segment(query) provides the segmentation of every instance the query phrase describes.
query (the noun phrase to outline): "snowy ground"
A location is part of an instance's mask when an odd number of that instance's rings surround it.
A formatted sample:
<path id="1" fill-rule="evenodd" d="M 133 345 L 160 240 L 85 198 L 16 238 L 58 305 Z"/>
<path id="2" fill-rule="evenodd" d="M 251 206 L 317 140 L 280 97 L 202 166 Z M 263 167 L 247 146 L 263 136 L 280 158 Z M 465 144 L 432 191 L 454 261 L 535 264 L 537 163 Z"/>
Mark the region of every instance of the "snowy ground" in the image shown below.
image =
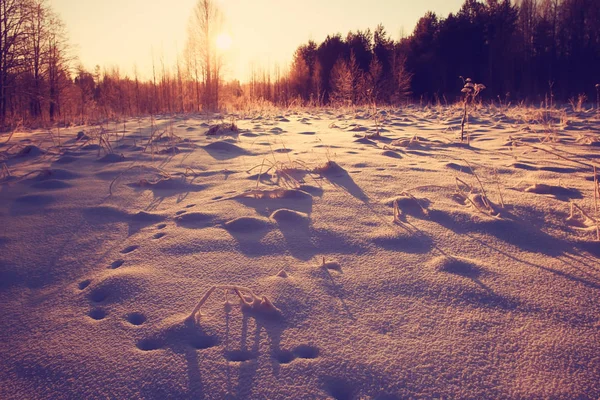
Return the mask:
<path id="1" fill-rule="evenodd" d="M 376 119 L 369 110 L 290 112 L 236 120 L 240 130 L 205 136 L 211 121 L 198 117 L 157 118 L 154 130 L 149 119 L 109 125 L 101 146 L 99 128 L 71 128 L 54 131 L 19 132 L 0 148 L 6 168 L 0 187 L 0 399 L 112 398 L 386 399 L 407 398 L 600 398 L 600 245 L 597 241 L 593 165 L 600 165 L 600 125 L 594 111 L 545 114 L 536 110 L 482 108 L 470 118 L 470 147 L 459 144 L 461 111 L 457 108 L 407 108 L 380 112 Z M 268 298 L 279 311 L 264 305 L 241 307 L 234 291 L 217 288 L 202 306 L 196 320 L 187 318 L 205 293 L 214 285 L 239 285 Z M 150 133 L 162 138 L 149 146 Z"/>

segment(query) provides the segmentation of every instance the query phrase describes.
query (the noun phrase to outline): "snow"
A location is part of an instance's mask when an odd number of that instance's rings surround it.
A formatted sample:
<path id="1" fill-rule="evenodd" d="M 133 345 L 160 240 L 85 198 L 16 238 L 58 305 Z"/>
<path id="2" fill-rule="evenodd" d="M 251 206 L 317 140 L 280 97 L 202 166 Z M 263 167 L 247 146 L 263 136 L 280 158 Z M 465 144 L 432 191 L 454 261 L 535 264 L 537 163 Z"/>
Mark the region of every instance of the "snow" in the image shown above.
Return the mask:
<path id="1" fill-rule="evenodd" d="M 0 150 L 9 173 L 0 183 L 0 399 L 96 398 L 284 398 L 385 399 L 408 398 L 600 398 L 600 267 L 592 167 L 600 156 L 598 118 L 595 112 L 562 112 L 559 119 L 543 122 L 538 109 L 481 107 L 469 118 L 470 145 L 459 143 L 461 110 L 454 107 L 408 107 L 380 112 L 376 122 L 372 110 L 287 110 L 272 114 L 237 117 L 238 132 L 204 135 L 217 121 L 199 115 L 163 117 L 160 122 L 173 128 L 173 136 L 147 146 L 152 129 L 150 118 L 108 125 L 113 152 L 107 155 L 85 126 L 61 129 L 58 147 L 47 131 L 17 132 Z M 194 318 L 188 318 L 205 294 L 215 287 Z"/>

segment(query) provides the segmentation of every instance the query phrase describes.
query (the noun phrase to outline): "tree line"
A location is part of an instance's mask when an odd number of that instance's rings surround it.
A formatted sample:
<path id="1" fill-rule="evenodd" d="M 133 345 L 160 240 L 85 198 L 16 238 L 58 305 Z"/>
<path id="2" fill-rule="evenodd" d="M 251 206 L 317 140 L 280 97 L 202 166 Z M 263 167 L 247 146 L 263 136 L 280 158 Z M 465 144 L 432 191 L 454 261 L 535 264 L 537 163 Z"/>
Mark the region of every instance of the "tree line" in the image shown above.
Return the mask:
<path id="1" fill-rule="evenodd" d="M 67 37 L 64 25 L 46 0 L 0 0 L 0 128 L 9 128 L 19 124 L 62 123 L 87 123 L 109 118 L 154 114 L 198 111 L 203 109 L 216 110 L 219 104 L 218 89 L 229 86 L 220 80 L 222 60 L 216 53 L 214 39 L 223 19 L 214 0 L 198 0 L 190 18 L 188 39 L 185 50 L 174 67 L 166 66 L 162 57 L 154 61 L 151 78 L 140 79 L 136 70 L 132 77 L 121 73 L 118 67 L 100 69 L 99 65 L 92 71 L 86 70 L 75 58 Z"/>
<path id="2" fill-rule="evenodd" d="M 7 120 L 18 118 L 38 119 L 45 113 L 51 120 L 60 114 L 61 97 L 66 87 L 72 83 L 69 71 L 68 45 L 63 24 L 44 0 L 0 0 L 0 126 L 4 126 Z"/>
<path id="3" fill-rule="evenodd" d="M 391 39 L 384 27 L 329 35 L 321 42 L 310 41 L 298 46 L 288 68 L 253 69 L 246 84 L 235 80 L 227 82 L 223 79 L 223 67 L 226 61 L 216 48 L 215 39 L 222 27 L 224 17 L 215 0 L 198 0 L 190 18 L 186 46 L 174 65 L 165 65 L 163 58 L 153 59 L 152 77 L 144 79 L 124 74 L 117 68 L 86 70 L 72 55 L 64 25 L 45 0 L 0 0 L 0 127 L 39 122 L 88 123 L 103 119 L 152 114 L 212 111 L 249 107 L 261 102 L 279 106 L 322 105 L 398 104 L 409 100 L 452 102 L 459 97 L 463 82 L 459 77 L 467 77 L 486 85 L 484 100 L 509 103 L 524 100 L 532 102 L 548 101 L 560 102 L 583 93 L 591 100 L 596 96 L 595 86 L 600 80 L 600 3 L 596 0 L 466 0 L 459 10 L 443 18 L 429 11 L 418 22 L 412 34 L 398 40 Z"/>
<path id="4" fill-rule="evenodd" d="M 413 100 L 449 102 L 456 100 L 467 76 L 486 85 L 485 98 L 503 103 L 523 101 L 537 102 L 549 100 L 565 102 L 571 98 L 582 94 L 592 101 L 596 96 L 596 85 L 600 80 L 600 1 L 596 0 L 466 0 L 458 12 L 449 14 L 446 18 L 439 17 L 433 12 L 428 12 L 420 19 L 411 35 L 394 42 L 388 38 L 383 27 L 379 25 L 375 31 L 350 32 L 344 39 L 339 35 L 329 36 L 319 45 L 311 41 L 297 48 L 290 72 L 293 94 L 320 104 L 345 103 L 359 104 L 365 101 L 394 104 L 410 93 Z"/>
<path id="5" fill-rule="evenodd" d="M 430 98 L 456 93 L 462 85 L 457 76 L 469 77 L 486 85 L 485 97 L 505 102 L 526 100 L 538 102 L 554 97 L 558 101 L 564 102 L 573 97 L 584 93 L 590 99 L 595 99 L 595 84 L 600 83 L 600 2 L 596 0 L 520 0 L 513 2 L 506 0 L 488 0 L 484 3 L 473 0 L 466 0 L 458 12 L 442 19 L 433 13 L 427 13 L 418 23 L 411 37 L 401 41 L 400 45 L 407 58 L 407 68 L 414 72 L 412 89 L 416 96 Z"/>

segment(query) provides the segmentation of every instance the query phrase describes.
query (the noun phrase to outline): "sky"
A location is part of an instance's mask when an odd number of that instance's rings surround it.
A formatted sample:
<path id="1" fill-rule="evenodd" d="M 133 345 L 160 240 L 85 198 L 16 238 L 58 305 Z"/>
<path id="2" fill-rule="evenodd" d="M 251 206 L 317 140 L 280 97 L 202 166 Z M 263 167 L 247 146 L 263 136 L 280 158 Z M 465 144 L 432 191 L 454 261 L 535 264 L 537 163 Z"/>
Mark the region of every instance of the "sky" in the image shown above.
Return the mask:
<path id="1" fill-rule="evenodd" d="M 249 77 L 252 66 L 259 68 L 289 65 L 296 48 L 311 39 L 320 42 L 329 34 L 341 33 L 344 37 L 349 30 L 374 28 L 381 22 L 393 39 L 400 39 L 402 32 L 409 36 L 420 17 L 427 11 L 432 11 L 441 16 L 458 11 L 464 0 L 221 0 L 216 0 L 224 14 L 226 22 L 225 29 L 231 38 L 231 46 L 226 52 L 225 79 L 235 78 L 245 82 Z M 188 21 L 197 0 L 49 0 L 49 4 L 61 17 L 66 26 L 74 53 L 88 70 L 93 70 L 95 65 L 108 68 L 118 66 L 121 73 L 132 76 L 135 65 L 141 77 L 151 77 L 153 56 L 158 67 L 162 58 L 166 66 L 174 66 L 185 45 Z"/>

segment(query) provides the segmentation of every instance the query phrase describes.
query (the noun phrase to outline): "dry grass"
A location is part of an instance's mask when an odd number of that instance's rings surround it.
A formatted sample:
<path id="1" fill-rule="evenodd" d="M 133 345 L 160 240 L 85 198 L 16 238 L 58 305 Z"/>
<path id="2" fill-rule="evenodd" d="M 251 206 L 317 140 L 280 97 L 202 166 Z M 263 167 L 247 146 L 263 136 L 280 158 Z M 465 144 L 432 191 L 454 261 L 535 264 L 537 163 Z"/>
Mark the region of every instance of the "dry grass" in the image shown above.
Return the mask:
<path id="1" fill-rule="evenodd" d="M 154 159 L 154 154 L 160 152 L 160 144 L 163 143 L 165 152 L 171 149 L 176 150 L 175 144 L 181 141 L 181 138 L 174 134 L 173 123 L 173 117 L 169 118 L 169 123 L 167 129 L 160 130 L 157 128 L 156 121 L 153 115 L 151 115 L 151 128 L 150 135 L 143 150 L 145 153 L 150 148 L 152 159 Z"/>
<path id="2" fill-rule="evenodd" d="M 278 160 L 271 145 L 270 150 L 271 159 L 266 158 L 259 164 L 254 166 L 246 171 L 248 174 L 260 167 L 257 177 L 256 189 L 258 188 L 265 175 L 269 175 L 274 184 L 288 188 L 299 189 L 305 182 L 304 177 L 309 176 L 320 186 L 319 181 L 315 175 L 321 175 L 338 165 L 331 160 L 331 156 L 329 147 L 326 148 L 326 157 L 328 161 L 322 166 L 312 167 L 302 160 L 293 160 L 286 151 L 287 161 L 282 161 Z M 287 150 L 284 143 L 281 144 L 284 150 Z"/>
<path id="3" fill-rule="evenodd" d="M 573 111 L 579 113 L 584 111 L 584 109 L 583 105 L 587 99 L 587 96 L 584 94 L 579 94 L 577 98 L 571 98 L 569 99 L 569 103 L 571 106 Z"/>
<path id="4" fill-rule="evenodd" d="M 11 177 L 12 176 L 10 171 L 5 162 L 4 164 L 3 162 L 2 167 L 0 170 L 0 180 L 3 180 Z"/>
<path id="5" fill-rule="evenodd" d="M 384 148 L 391 148 L 388 146 L 392 146 L 391 150 L 396 150 L 392 148 L 394 147 L 411 148 L 417 148 L 421 147 L 421 143 L 422 139 L 415 134 L 414 136 L 409 139 L 405 138 L 397 139 L 393 141 L 389 145 L 385 145 Z"/>
<path id="6" fill-rule="evenodd" d="M 131 171 L 135 169 L 149 169 L 158 174 L 158 176 L 153 179 L 148 179 L 144 178 L 140 179 L 139 184 L 141 186 L 156 184 L 162 181 L 167 179 L 171 179 L 171 174 L 164 170 L 159 168 L 148 166 L 137 165 L 133 165 L 119 173 L 111 182 L 109 186 L 109 195 L 113 195 L 113 188 L 118 180 L 126 173 Z"/>
<path id="7" fill-rule="evenodd" d="M 223 134 L 238 133 L 239 129 L 236 124 L 232 118 L 232 121 L 227 123 L 221 123 L 211 126 L 206 133 L 207 136 L 219 135 Z"/>

